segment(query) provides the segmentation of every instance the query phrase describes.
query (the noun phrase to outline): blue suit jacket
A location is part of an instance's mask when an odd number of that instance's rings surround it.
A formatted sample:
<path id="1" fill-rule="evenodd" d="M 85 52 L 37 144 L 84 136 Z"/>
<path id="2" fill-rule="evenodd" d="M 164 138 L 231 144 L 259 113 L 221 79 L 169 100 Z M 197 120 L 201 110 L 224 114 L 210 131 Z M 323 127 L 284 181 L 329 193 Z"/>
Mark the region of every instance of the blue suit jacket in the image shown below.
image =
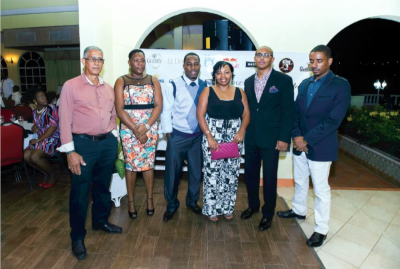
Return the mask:
<path id="1" fill-rule="evenodd" d="M 313 77 L 305 80 L 299 85 L 299 89 L 295 104 L 295 119 L 292 137 L 303 136 L 308 143 L 307 147 L 308 151 L 307 158 L 314 161 L 335 161 L 338 157 L 338 147 L 337 130 L 345 116 L 350 103 L 351 93 L 350 83 L 344 78 L 334 75 L 333 72 L 329 72 L 326 79 L 318 90 L 307 109 L 307 91 L 309 84 Z M 293 152 L 296 156 L 302 153 L 294 149 Z"/>

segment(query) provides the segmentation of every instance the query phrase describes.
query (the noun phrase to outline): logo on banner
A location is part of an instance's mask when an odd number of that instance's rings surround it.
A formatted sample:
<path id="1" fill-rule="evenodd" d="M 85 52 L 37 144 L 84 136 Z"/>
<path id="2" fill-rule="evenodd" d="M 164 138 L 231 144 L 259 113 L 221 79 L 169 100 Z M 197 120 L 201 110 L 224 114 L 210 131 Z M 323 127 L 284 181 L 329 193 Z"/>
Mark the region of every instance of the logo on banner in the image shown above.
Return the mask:
<path id="1" fill-rule="evenodd" d="M 207 67 L 213 67 L 214 63 L 214 57 L 212 56 L 206 55 L 204 61 L 204 66 Z"/>
<path id="2" fill-rule="evenodd" d="M 224 58 L 221 60 L 227 62 L 231 63 L 234 68 L 239 68 L 239 64 L 237 60 L 237 58 Z"/>
<path id="3" fill-rule="evenodd" d="M 178 58 L 168 58 L 167 61 L 168 64 L 182 64 L 182 65 L 184 64 L 183 59 L 182 57 L 182 59 Z"/>
<path id="4" fill-rule="evenodd" d="M 286 58 L 282 59 L 279 63 L 279 68 L 283 73 L 287 73 L 291 72 L 294 66 L 294 64 L 292 60 L 288 58 Z"/>
<path id="5" fill-rule="evenodd" d="M 158 74 L 153 74 L 152 76 L 156 78 L 156 80 L 157 78 L 160 83 L 164 83 L 164 79 L 160 79 Z"/>
<path id="6" fill-rule="evenodd" d="M 255 62 L 252 62 L 246 61 L 246 67 L 256 67 L 256 66 Z"/>
<path id="7" fill-rule="evenodd" d="M 147 58 L 147 63 L 155 69 L 157 69 L 160 65 L 162 63 L 162 59 L 161 55 L 157 53 L 154 53 L 150 55 L 151 56 Z"/>
<path id="8" fill-rule="evenodd" d="M 309 67 L 309 63 L 307 63 L 305 67 L 301 66 L 300 67 L 300 71 L 303 72 L 310 72 L 313 70 Z"/>

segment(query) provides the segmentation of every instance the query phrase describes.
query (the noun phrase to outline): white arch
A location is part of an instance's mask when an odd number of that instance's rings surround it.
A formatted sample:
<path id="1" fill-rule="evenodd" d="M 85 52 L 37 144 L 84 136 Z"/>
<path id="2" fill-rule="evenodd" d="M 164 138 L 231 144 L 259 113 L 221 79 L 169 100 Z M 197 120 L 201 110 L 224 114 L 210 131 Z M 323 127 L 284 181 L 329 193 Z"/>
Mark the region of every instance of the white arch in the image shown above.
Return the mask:
<path id="1" fill-rule="evenodd" d="M 255 39 L 251 32 L 247 30 L 245 26 L 237 20 L 227 14 L 217 10 L 206 8 L 198 7 L 194 7 L 192 8 L 188 8 L 174 11 L 158 19 L 148 27 L 144 33 L 141 36 L 135 46 L 135 48 L 140 48 L 141 45 L 145 39 L 151 32 L 151 31 L 164 21 L 170 18 L 184 13 L 193 12 L 203 12 L 215 14 L 223 17 L 233 22 L 243 30 L 247 35 L 253 43 L 256 48 L 258 47 L 257 41 Z"/>

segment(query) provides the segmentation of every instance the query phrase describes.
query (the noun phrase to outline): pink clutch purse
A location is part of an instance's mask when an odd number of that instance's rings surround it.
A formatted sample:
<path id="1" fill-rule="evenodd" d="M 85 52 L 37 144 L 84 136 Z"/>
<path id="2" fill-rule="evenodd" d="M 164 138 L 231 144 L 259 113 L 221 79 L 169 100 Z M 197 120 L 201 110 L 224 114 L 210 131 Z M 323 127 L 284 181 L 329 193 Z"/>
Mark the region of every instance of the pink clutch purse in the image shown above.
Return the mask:
<path id="1" fill-rule="evenodd" d="M 219 148 L 219 150 L 211 150 L 211 159 L 214 160 L 229 158 L 237 158 L 239 157 L 239 153 L 238 144 L 233 142 L 229 142 L 225 143 L 220 143 L 218 144 Z"/>

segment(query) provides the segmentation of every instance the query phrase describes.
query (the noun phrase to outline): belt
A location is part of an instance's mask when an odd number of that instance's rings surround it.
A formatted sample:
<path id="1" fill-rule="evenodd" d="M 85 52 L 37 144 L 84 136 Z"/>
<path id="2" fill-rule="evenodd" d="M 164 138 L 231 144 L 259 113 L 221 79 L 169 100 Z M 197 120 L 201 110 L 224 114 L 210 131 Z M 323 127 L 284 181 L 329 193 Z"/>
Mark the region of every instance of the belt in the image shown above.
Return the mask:
<path id="1" fill-rule="evenodd" d="M 126 105 L 125 104 L 124 109 L 129 110 L 137 110 L 150 109 L 154 108 L 154 104 L 138 104 L 136 105 Z"/>
<path id="2" fill-rule="evenodd" d="M 109 133 L 97 135 L 78 134 L 72 134 L 73 136 L 94 141 L 99 141 L 103 140 L 107 138 L 111 135 L 112 135 L 112 132 L 109 132 Z"/>

